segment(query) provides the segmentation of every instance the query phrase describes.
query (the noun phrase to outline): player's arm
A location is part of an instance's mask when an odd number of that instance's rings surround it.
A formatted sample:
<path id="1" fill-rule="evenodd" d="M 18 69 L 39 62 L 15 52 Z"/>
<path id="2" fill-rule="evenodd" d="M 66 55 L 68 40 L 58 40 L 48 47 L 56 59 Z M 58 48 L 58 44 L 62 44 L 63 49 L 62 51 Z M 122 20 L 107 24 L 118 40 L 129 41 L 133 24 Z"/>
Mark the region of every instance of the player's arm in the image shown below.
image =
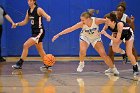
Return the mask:
<path id="1" fill-rule="evenodd" d="M 106 19 L 102 18 L 96 18 L 95 20 L 95 24 L 98 25 L 102 24 L 106 22 Z"/>
<path id="2" fill-rule="evenodd" d="M 37 12 L 38 12 L 39 15 L 44 17 L 48 22 L 49 20 L 50 22 L 51 18 L 42 8 L 38 8 Z"/>
<path id="3" fill-rule="evenodd" d="M 16 26 L 23 26 L 27 24 L 29 20 L 28 10 L 25 17 L 25 19 L 23 21 L 16 23 Z"/>
<path id="4" fill-rule="evenodd" d="M 83 24 L 84 23 L 80 22 L 76 24 L 71 27 L 68 28 L 62 31 L 53 37 L 52 41 L 56 40 L 58 37 L 64 34 L 70 33 L 71 32 L 77 29 L 82 28 Z"/>
<path id="5" fill-rule="evenodd" d="M 59 33 L 59 35 L 61 35 L 69 33 L 73 31 L 82 27 L 83 24 L 84 23 L 80 22 L 78 23 L 73 26 L 66 29 Z"/>
<path id="6" fill-rule="evenodd" d="M 105 24 L 100 33 L 100 34 L 104 34 L 104 31 L 105 33 L 108 28 L 108 26 L 109 25 Z"/>
<path id="7" fill-rule="evenodd" d="M 1 6 L 1 7 L 3 10 L 3 15 L 13 26 L 14 24 L 14 23 L 11 17 L 6 13 L 5 9 Z"/>
<path id="8" fill-rule="evenodd" d="M 134 32 L 135 26 L 134 21 L 134 17 L 132 15 L 131 18 L 127 16 L 126 20 L 126 24 L 127 22 Z"/>
<path id="9" fill-rule="evenodd" d="M 120 40 L 122 33 L 123 29 L 123 25 L 124 26 L 122 22 L 120 22 L 117 24 L 117 28 L 118 30 L 116 39 L 119 40 Z"/>
<path id="10" fill-rule="evenodd" d="M 117 25 L 118 30 L 117 35 L 117 37 L 116 38 L 112 36 L 105 32 L 107 31 L 103 30 L 102 29 L 101 34 L 103 34 L 107 37 L 115 42 L 118 42 L 120 40 L 123 28 L 123 23 L 121 22 L 120 21 Z"/>
<path id="11" fill-rule="evenodd" d="M 5 17 L 11 24 L 15 24 L 14 23 L 11 17 L 7 14 L 6 13 Z"/>
<path id="12" fill-rule="evenodd" d="M 110 35 L 104 30 L 102 30 L 101 33 L 102 34 L 106 36 L 108 38 L 116 42 L 118 41 L 116 38 Z"/>

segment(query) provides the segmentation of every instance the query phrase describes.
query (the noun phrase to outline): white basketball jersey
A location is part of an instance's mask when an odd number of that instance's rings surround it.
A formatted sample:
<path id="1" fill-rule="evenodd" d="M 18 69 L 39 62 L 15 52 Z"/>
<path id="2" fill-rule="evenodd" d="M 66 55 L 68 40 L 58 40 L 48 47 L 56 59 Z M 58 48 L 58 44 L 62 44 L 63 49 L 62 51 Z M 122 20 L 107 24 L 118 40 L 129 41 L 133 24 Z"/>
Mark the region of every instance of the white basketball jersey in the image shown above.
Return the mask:
<path id="1" fill-rule="evenodd" d="M 124 14 L 123 15 L 121 19 L 121 21 L 125 22 L 126 24 L 126 19 L 128 15 Z"/>
<path id="2" fill-rule="evenodd" d="M 98 33 L 99 30 L 99 26 L 95 24 L 95 17 L 92 17 L 93 22 L 92 23 L 91 27 L 86 26 L 88 25 L 83 25 L 83 27 L 80 35 L 83 35 L 90 39 L 93 39 L 91 40 L 101 37 L 99 36 L 98 35 L 99 31 Z"/>

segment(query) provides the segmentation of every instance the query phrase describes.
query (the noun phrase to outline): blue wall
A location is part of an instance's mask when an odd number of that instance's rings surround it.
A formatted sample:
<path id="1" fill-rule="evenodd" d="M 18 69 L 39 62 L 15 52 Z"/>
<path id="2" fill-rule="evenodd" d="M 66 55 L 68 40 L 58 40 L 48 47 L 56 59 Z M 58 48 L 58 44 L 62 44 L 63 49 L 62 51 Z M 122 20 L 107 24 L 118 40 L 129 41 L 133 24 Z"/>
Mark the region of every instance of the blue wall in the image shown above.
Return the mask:
<path id="1" fill-rule="evenodd" d="M 117 5 L 121 0 L 38 0 L 38 5 L 44 9 L 50 16 L 51 14 L 52 19 L 50 23 L 47 23 L 44 19 L 44 24 L 46 31 L 46 36 L 44 40 L 44 48 L 46 52 L 47 53 L 51 53 L 57 56 L 64 56 L 62 55 L 69 56 L 74 56 L 79 54 L 79 34 L 81 29 L 80 29 L 69 34 L 63 36 L 59 38 L 53 43 L 51 41 L 52 37 L 57 33 L 70 26 L 71 26 L 79 21 L 80 21 L 79 17 L 82 12 L 89 8 L 99 9 L 100 13 L 94 16 L 102 17 L 107 13 L 113 10 L 115 10 Z M 15 29 L 11 29 L 11 24 L 5 20 L 2 43 L 3 53 L 1 53 L 5 56 L 17 56 L 21 54 L 22 52 L 22 46 L 25 41 L 30 37 L 31 33 L 30 24 L 27 25 L 22 27 L 18 27 Z M 25 16 L 27 8 L 28 10 L 27 0 L 0 0 L 0 4 L 4 5 L 4 6 L 6 10 L 16 23 L 17 22 L 22 21 Z M 136 29 L 135 34 L 135 44 L 136 48 L 139 54 L 140 52 L 139 46 L 139 42 L 138 40 L 140 36 L 140 28 L 139 24 L 140 16 L 139 8 L 136 7 L 139 7 L 140 0 L 135 0 L 135 3 L 131 0 L 126 0 L 127 4 L 127 9 L 126 13 L 130 16 L 131 14 L 136 17 L 135 18 Z M 108 39 L 103 36 L 102 38 L 106 51 L 108 51 L 108 49 L 109 39 Z M 38 55 L 38 53 L 34 46 L 29 49 L 29 55 Z M 90 55 L 98 55 L 95 50 L 91 47 L 88 50 L 87 54 Z M 103 25 L 102 24 L 100 29 L 101 29 Z"/>

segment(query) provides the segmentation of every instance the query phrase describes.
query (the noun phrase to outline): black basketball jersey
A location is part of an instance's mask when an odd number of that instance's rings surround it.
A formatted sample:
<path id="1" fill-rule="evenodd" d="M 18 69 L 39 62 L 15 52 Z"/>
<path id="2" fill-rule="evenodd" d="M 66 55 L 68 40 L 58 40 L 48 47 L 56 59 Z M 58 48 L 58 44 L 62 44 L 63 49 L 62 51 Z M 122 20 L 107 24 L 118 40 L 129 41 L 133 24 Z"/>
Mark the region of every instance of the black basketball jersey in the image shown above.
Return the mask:
<path id="1" fill-rule="evenodd" d="M 113 32 L 118 32 L 117 25 L 119 22 L 122 22 L 124 26 L 123 27 L 123 32 L 125 30 L 129 30 L 130 26 L 126 23 L 122 21 L 118 21 L 120 20 L 116 21 L 116 24 L 114 28 L 110 28 L 112 27 L 108 26 L 108 29 Z M 127 28 L 129 29 L 126 29 Z"/>
<path id="2" fill-rule="evenodd" d="M 30 11 L 31 9 L 29 7 L 28 14 L 31 21 L 31 28 L 34 29 L 43 29 L 43 27 L 42 16 L 39 16 L 37 12 L 38 7 L 36 6 L 32 12 Z"/>
<path id="3" fill-rule="evenodd" d="M 122 21 L 116 21 L 116 24 L 114 28 L 109 27 L 107 28 L 113 32 L 117 32 L 116 33 L 118 32 L 117 25 L 119 22 L 122 22 L 124 26 L 123 27 L 122 34 L 120 39 L 123 40 L 125 38 L 127 40 L 129 40 L 132 35 L 132 31 L 130 30 L 132 30 L 128 24 Z"/>

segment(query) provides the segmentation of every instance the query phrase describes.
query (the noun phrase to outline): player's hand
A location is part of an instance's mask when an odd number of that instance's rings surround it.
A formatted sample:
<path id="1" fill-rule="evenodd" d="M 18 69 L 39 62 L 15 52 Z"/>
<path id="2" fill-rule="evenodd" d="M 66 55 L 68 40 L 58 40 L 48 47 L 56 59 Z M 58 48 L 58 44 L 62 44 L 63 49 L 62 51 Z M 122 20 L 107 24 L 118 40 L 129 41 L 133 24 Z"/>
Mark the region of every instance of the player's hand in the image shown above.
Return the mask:
<path id="1" fill-rule="evenodd" d="M 51 21 L 51 17 L 49 15 L 47 18 L 48 23 L 49 22 Z"/>
<path id="2" fill-rule="evenodd" d="M 19 24 L 20 23 L 12 23 L 12 28 L 16 28 Z"/>
<path id="3" fill-rule="evenodd" d="M 131 18 L 131 22 L 134 22 L 135 19 L 134 16 L 130 15 L 132 16 L 129 18 Z"/>
<path id="4" fill-rule="evenodd" d="M 10 28 L 16 28 L 16 23 L 12 23 L 12 27 Z"/>
<path id="5" fill-rule="evenodd" d="M 99 33 L 105 35 L 107 34 L 105 30 L 103 30 Z"/>
<path id="6" fill-rule="evenodd" d="M 61 35 L 58 34 L 56 35 L 52 38 L 52 42 L 53 42 Z"/>

